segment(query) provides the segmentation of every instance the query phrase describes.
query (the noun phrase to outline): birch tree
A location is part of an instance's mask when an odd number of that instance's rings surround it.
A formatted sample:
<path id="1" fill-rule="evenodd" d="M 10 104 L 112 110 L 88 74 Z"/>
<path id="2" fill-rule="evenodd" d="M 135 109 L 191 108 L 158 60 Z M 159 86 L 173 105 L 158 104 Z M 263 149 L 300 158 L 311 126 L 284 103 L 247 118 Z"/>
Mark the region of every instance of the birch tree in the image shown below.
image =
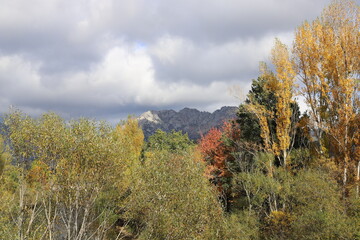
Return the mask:
<path id="1" fill-rule="evenodd" d="M 39 118 L 35 119 L 16 111 L 8 115 L 5 122 L 8 130 L 7 136 L 15 166 L 12 167 L 16 173 L 16 187 L 12 192 L 17 213 L 14 213 L 12 224 L 17 230 L 18 239 L 44 238 L 51 239 L 65 238 L 70 240 L 95 239 L 105 239 L 110 233 L 116 231 L 114 225 L 118 217 L 121 199 L 129 187 L 131 180 L 125 178 L 130 178 L 131 166 L 140 157 L 143 140 L 143 135 L 136 122 L 130 120 L 115 129 L 106 123 L 83 119 L 66 122 L 56 114 L 45 114 Z"/>

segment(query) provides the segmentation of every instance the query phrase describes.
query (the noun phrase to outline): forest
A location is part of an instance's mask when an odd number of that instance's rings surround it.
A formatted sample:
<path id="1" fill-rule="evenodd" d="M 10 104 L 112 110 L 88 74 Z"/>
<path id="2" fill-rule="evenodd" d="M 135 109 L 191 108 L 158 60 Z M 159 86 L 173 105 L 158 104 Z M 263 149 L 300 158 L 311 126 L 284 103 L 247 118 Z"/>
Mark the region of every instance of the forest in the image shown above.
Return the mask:
<path id="1" fill-rule="evenodd" d="M 213 128 L 197 142 L 190 141 L 186 134 L 174 131 L 169 133 L 159 130 L 145 141 L 143 133 L 135 119 L 131 117 L 115 126 L 86 118 L 67 121 L 55 113 L 47 113 L 35 118 L 13 108 L 4 117 L 1 131 L 0 186 L 0 239 L 9 240 L 64 239 L 68 240 L 103 239 L 308 239 L 360 239 L 360 30 L 360 7 L 354 1 L 338 0 L 326 7 L 318 18 L 310 22 L 306 21 L 295 30 L 293 46 L 287 46 L 276 38 L 271 54 L 271 64 L 260 63 L 260 75 L 253 81 L 245 101 L 238 106 L 237 118 L 224 123 L 221 129 Z M 301 114 L 297 100 L 300 96 L 305 102 L 308 110 Z"/>

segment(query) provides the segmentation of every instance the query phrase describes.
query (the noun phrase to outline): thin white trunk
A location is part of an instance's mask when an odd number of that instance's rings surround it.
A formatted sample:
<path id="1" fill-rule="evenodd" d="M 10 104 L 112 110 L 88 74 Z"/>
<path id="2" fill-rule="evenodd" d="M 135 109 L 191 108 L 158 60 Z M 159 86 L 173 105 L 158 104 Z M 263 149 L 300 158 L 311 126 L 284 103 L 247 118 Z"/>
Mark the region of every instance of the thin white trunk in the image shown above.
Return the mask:
<path id="1" fill-rule="evenodd" d="M 24 240 L 23 228 L 24 218 L 24 201 L 25 189 L 26 187 L 23 181 L 25 181 L 22 179 L 21 185 L 19 191 L 19 208 L 20 210 L 17 221 L 18 233 L 19 240 Z M 21 176 L 22 178 L 24 177 L 22 176 Z"/>
<path id="2" fill-rule="evenodd" d="M 285 150 L 283 150 L 283 166 L 286 170 L 287 164 L 287 151 Z"/>
<path id="3" fill-rule="evenodd" d="M 28 235 L 29 236 L 32 225 L 35 218 L 37 214 L 38 210 L 37 211 L 38 197 L 39 193 L 36 193 L 34 206 L 31 210 L 30 220 L 29 221 L 26 233 L 25 235 L 27 239 Z"/>
<path id="4" fill-rule="evenodd" d="M 357 181 L 356 186 L 357 184 L 356 191 L 356 197 L 359 198 L 359 188 L 360 174 L 360 161 L 358 161 L 357 170 L 357 175 L 356 179 Z"/>
<path id="5" fill-rule="evenodd" d="M 89 219 L 90 212 L 91 208 L 96 200 L 97 198 L 97 193 L 98 193 L 97 189 L 93 189 L 95 190 L 91 193 L 87 202 L 84 209 L 84 213 L 82 218 L 82 222 L 79 229 L 78 234 L 76 239 L 81 240 L 88 229 L 89 224 L 91 223 L 91 219 Z"/>
<path id="6" fill-rule="evenodd" d="M 346 198 L 346 191 L 347 177 L 347 167 L 345 163 L 344 169 L 343 182 L 343 197 Z"/>
<path id="7" fill-rule="evenodd" d="M 55 204 L 55 206 L 52 205 L 52 203 L 53 199 L 49 196 L 48 195 L 47 202 L 45 198 L 44 197 L 43 203 L 45 214 L 47 226 L 47 228 L 49 240 L 52 240 L 53 238 L 53 228 L 55 221 L 57 217 L 57 206 L 58 202 L 56 197 Z"/>
<path id="8" fill-rule="evenodd" d="M 81 240 L 87 228 L 88 221 L 87 221 L 89 213 L 89 207 L 91 206 L 86 206 L 84 210 L 84 215 L 82 221 L 81 226 L 79 230 L 78 235 L 76 239 Z"/>
<path id="9" fill-rule="evenodd" d="M 79 209 L 79 197 L 80 191 L 79 193 L 79 188 L 77 185 L 76 189 L 75 198 L 75 211 L 74 228 L 74 237 L 77 236 L 77 235 L 79 228 L 78 230 L 78 225 Z"/>

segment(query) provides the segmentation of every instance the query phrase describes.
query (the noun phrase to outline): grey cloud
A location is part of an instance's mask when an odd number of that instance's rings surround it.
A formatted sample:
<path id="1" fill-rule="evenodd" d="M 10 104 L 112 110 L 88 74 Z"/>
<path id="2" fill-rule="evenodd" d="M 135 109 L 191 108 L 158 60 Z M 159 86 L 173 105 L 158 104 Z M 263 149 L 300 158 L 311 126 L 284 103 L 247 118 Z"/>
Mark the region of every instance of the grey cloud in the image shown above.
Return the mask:
<path id="1" fill-rule="evenodd" d="M 203 0 L 194 1 L 190 0 L 177 1 L 173 0 L 163 1 L 142 1 L 138 0 L 131 4 L 131 7 L 127 7 L 127 1 L 116 1 L 112 9 L 112 15 L 106 19 L 111 23 L 115 23 L 114 27 L 120 35 L 124 32 L 130 37 L 134 39 L 156 39 L 159 34 L 168 34 L 187 37 L 198 41 L 211 42 L 215 42 L 228 41 L 234 38 L 258 37 L 266 33 L 274 31 L 288 31 L 300 24 L 306 19 L 312 19 L 319 15 L 319 11 L 330 1 L 326 0 L 313 1 L 309 0 L 303 1 L 298 0 L 294 1 L 274 0 L 266 1 L 261 0 L 247 1 L 231 0 L 217 1 L 213 0 L 209 1 Z"/>
<path id="2" fill-rule="evenodd" d="M 291 43 L 290 33 L 305 19 L 312 19 L 320 14 L 321 10 L 331 0 L 296 0 L 292 1 L 278 0 L 256 0 L 252 1 L 232 0 L 185 0 L 181 1 L 169 0 L 99 0 L 91 1 L 75 0 L 71 1 L 53 0 L 0 0 L 0 85 L 0 111 L 5 112 L 8 105 L 16 105 L 26 111 L 36 114 L 48 110 L 57 111 L 69 117 L 84 115 L 110 119 L 151 109 L 173 108 L 178 110 L 186 106 L 209 110 L 222 105 L 237 104 L 238 100 L 232 98 L 227 92 L 227 88 L 234 84 L 239 84 L 246 90 L 249 86 L 250 80 L 258 75 L 258 62 L 266 60 L 274 37 L 278 35 Z"/>
<path id="3" fill-rule="evenodd" d="M 214 96 L 217 91 L 227 91 L 227 85 L 221 82 L 213 83 L 206 87 L 201 87 L 197 84 L 171 83 L 163 84 L 157 81 L 154 77 L 151 59 L 145 52 L 131 51 L 124 46 L 112 49 L 100 63 L 90 71 L 82 71 L 70 74 L 56 86 L 52 85 L 48 86 L 46 81 L 39 70 L 39 65 L 32 63 L 20 56 L 0 57 L 0 84 L 8 87 L 0 89 L 0 102 L 7 102 L 36 113 L 42 109 L 55 110 L 59 112 L 67 111 L 69 115 L 74 113 L 99 116 L 105 111 L 112 109 L 125 109 L 129 106 L 134 106 L 142 109 L 146 106 L 159 107 L 198 104 L 207 104 L 217 102 L 228 102 L 230 98 L 226 94 Z M 0 106 L 4 112 L 4 106 Z"/>
<path id="4" fill-rule="evenodd" d="M 174 37 L 166 36 L 153 46 L 149 47 L 151 55 L 154 61 L 156 72 L 158 79 L 166 81 L 185 81 L 196 82 L 200 84 L 207 84 L 211 82 L 220 80 L 224 81 L 243 80 L 247 81 L 258 74 L 258 62 L 263 56 L 267 55 L 271 48 L 273 41 L 273 36 L 262 39 L 254 40 L 256 39 L 242 40 L 236 39 L 232 42 L 227 42 L 220 44 L 197 44 L 189 40 Z"/>
<path id="5" fill-rule="evenodd" d="M 0 18 L 0 48 L 2 52 L 13 54 L 18 53 L 31 55 L 35 58 L 43 60 L 47 63 L 41 68 L 46 72 L 53 72 L 87 68 L 101 58 L 101 51 L 106 51 L 112 43 L 112 39 L 124 39 L 128 41 L 142 41 L 148 44 L 152 44 L 165 34 L 187 38 L 196 43 L 205 44 L 210 43 L 221 44 L 238 39 L 247 39 L 251 37 L 262 37 L 267 33 L 293 30 L 293 28 L 304 20 L 316 16 L 326 1 L 285 1 L 281 0 L 265 1 L 236 1 L 232 0 L 220 1 L 207 1 L 203 0 L 193 1 L 188 0 L 180 1 L 169 0 L 165 1 L 156 0 L 152 1 L 139 0 L 127 1 L 123 0 L 113 1 L 108 0 L 87 2 L 76 0 L 71 2 L 54 0 L 44 1 L 26 1 L 14 0 L 12 7 L 2 3 L 3 13 Z"/>

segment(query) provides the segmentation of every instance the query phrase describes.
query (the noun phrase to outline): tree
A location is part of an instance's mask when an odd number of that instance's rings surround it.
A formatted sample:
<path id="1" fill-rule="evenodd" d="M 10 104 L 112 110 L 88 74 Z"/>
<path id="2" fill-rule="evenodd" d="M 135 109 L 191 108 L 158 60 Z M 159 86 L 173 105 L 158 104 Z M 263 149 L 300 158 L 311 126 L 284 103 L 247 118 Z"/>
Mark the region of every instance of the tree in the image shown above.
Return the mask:
<path id="1" fill-rule="evenodd" d="M 303 141 L 298 136 L 302 135 L 302 129 L 297 126 L 300 119 L 300 113 L 298 104 L 293 98 L 294 85 L 292 78 L 288 78 L 288 87 L 281 87 L 286 85 L 284 80 L 279 81 L 275 74 L 270 71 L 265 64 L 262 64 L 262 75 L 252 82 L 252 85 L 245 103 L 240 105 L 237 116 L 237 122 L 240 129 L 240 137 L 239 148 L 253 155 L 255 149 L 261 148 L 276 155 L 278 160 L 278 164 L 284 165 L 284 158 L 286 154 L 285 166 L 290 159 L 289 154 L 293 148 L 299 148 L 303 146 L 299 141 Z M 286 48 L 278 41 L 276 45 L 281 54 L 276 52 L 274 47 L 273 54 L 274 58 L 281 58 L 275 54 L 283 56 L 281 61 L 286 61 Z M 277 59 L 278 65 L 285 65 Z"/>
<path id="2" fill-rule="evenodd" d="M 222 140 L 223 133 L 218 129 L 212 128 L 206 135 L 202 137 L 199 143 L 199 149 L 204 161 L 206 164 L 206 170 L 205 174 L 210 180 L 212 182 L 217 185 L 221 186 L 221 182 L 220 178 L 224 177 L 229 176 L 229 172 L 226 165 L 226 160 L 227 156 L 225 154 L 225 148 L 224 144 Z"/>
<path id="3" fill-rule="evenodd" d="M 274 150 L 276 155 L 282 155 L 282 164 L 286 169 L 288 158 L 289 152 L 291 149 L 291 138 L 292 130 L 292 125 L 291 119 L 292 113 L 291 104 L 293 103 L 294 91 L 294 86 L 295 72 L 291 61 L 287 47 L 278 40 L 276 40 L 275 45 L 272 51 L 272 61 L 276 69 L 276 77 L 271 79 L 268 83 L 268 87 L 275 93 L 276 100 L 276 136 L 278 141 L 275 144 Z"/>
<path id="4" fill-rule="evenodd" d="M 356 233 L 354 230 L 359 227 L 352 228 L 350 220 L 346 214 L 344 214 L 344 205 L 341 199 L 341 192 L 336 182 L 329 173 L 322 171 L 311 169 L 309 170 L 301 170 L 291 179 L 291 189 L 287 199 L 288 211 L 292 214 L 293 218 L 288 229 L 290 236 L 286 239 L 356 239 Z"/>
<path id="5" fill-rule="evenodd" d="M 5 148 L 2 137 L 0 137 L 0 149 L 1 153 L 0 158 L 1 163 L 0 180 L 0 235 L 5 239 L 15 239 L 18 237 L 18 233 L 16 225 L 16 220 L 18 212 L 16 208 L 17 204 L 13 201 L 16 200 L 18 183 L 17 182 L 19 174 L 18 168 L 10 164 L 11 158 L 6 153 Z"/>
<path id="6" fill-rule="evenodd" d="M 0 176 L 2 175 L 7 161 L 7 159 L 5 159 L 9 156 L 6 156 L 5 148 L 3 139 L 1 135 L 0 136 Z"/>
<path id="7" fill-rule="evenodd" d="M 259 102 L 257 98 L 253 95 L 249 94 L 249 102 L 246 106 L 246 109 L 255 115 L 259 121 L 260 129 L 260 135 L 263 141 L 265 150 L 274 153 L 274 155 L 278 157 L 282 166 L 286 169 L 289 153 L 293 145 L 292 144 L 292 139 L 295 135 L 295 124 L 292 120 L 293 113 L 292 108 L 294 93 L 294 82 L 295 74 L 292 63 L 290 59 L 289 53 L 285 45 L 278 40 L 276 40 L 275 45 L 272 51 L 272 62 L 275 66 L 276 74 L 270 71 L 265 64 L 261 64 L 262 70 L 262 77 L 265 81 L 264 87 L 274 94 L 275 106 L 270 106 L 262 100 Z M 269 123 L 268 119 L 275 119 L 275 129 L 274 138 L 271 134 L 271 126 Z"/>
<path id="8" fill-rule="evenodd" d="M 42 226 L 41 225 L 42 215 L 39 215 L 42 211 L 41 205 L 38 192 L 27 182 L 28 169 L 30 169 L 32 160 L 35 158 L 34 150 L 36 149 L 36 145 L 34 145 L 34 138 L 38 136 L 34 130 L 35 122 L 29 117 L 24 116 L 19 112 L 17 111 L 5 118 L 5 125 L 7 128 L 7 140 L 15 144 L 10 144 L 10 152 L 15 166 L 8 166 L 8 172 L 12 178 L 6 175 L 3 179 L 5 185 L 11 183 L 12 185 L 11 189 L 6 189 L 9 196 L 12 196 L 12 200 L 8 207 L 11 209 L 9 213 L 9 224 L 16 230 L 13 237 L 20 240 L 39 237 L 42 233 L 34 230 Z"/>
<path id="9" fill-rule="evenodd" d="M 202 159 L 206 165 L 205 174 L 208 178 L 217 188 L 220 194 L 220 198 L 224 208 L 228 212 L 230 207 L 229 203 L 232 199 L 231 184 L 231 180 L 234 169 L 234 164 L 235 158 L 234 154 L 236 150 L 236 144 L 240 137 L 239 125 L 234 121 L 231 120 L 223 123 L 222 129 L 211 128 L 209 132 L 200 139 L 198 146 L 198 150 L 200 151 Z"/>
<path id="10" fill-rule="evenodd" d="M 125 214 L 127 218 L 132 220 L 134 235 L 141 239 L 224 239 L 222 229 L 224 222 L 221 208 L 216 198 L 216 194 L 210 185 L 207 179 L 203 176 L 204 166 L 200 160 L 195 158 L 196 154 L 191 151 L 176 153 L 170 151 L 163 150 L 159 151 L 146 152 L 144 161 L 137 170 L 137 179 L 131 187 L 131 193 L 127 201 Z"/>
<path id="11" fill-rule="evenodd" d="M 261 145 L 264 145 L 263 139 L 261 136 L 261 130 L 259 120 L 254 113 L 248 111 L 247 106 L 249 104 L 252 102 L 256 102 L 261 105 L 265 107 L 268 111 L 273 112 L 275 111 L 276 99 L 273 91 L 269 91 L 271 90 L 266 87 L 267 77 L 262 75 L 255 79 L 252 80 L 251 88 L 245 101 L 245 103 L 240 105 L 237 114 L 237 122 L 240 128 L 241 139 L 245 141 Z M 275 132 L 275 121 L 272 119 L 268 119 L 267 122 L 269 122 L 270 127 L 269 132 Z"/>
<path id="12" fill-rule="evenodd" d="M 34 119 L 19 112 L 13 112 L 7 116 L 5 123 L 7 127 L 7 138 L 15 165 L 11 168 L 15 175 L 15 187 L 12 191 L 14 213 L 16 220 L 11 223 L 16 226 L 18 239 L 40 238 L 57 239 L 61 234 L 68 239 L 103 239 L 117 232 L 113 227 L 118 218 L 122 200 L 126 197 L 131 181 L 131 177 L 134 165 L 139 164 L 143 141 L 143 135 L 136 121 L 130 119 L 115 129 L 103 122 L 98 122 L 87 119 L 74 120 L 67 123 L 55 114 L 45 114 L 39 118 Z M 7 177 L 4 182 L 12 182 Z"/>
<path id="13" fill-rule="evenodd" d="M 177 131 L 173 130 L 172 131 L 168 133 L 158 129 L 153 135 L 149 137 L 146 148 L 149 150 L 164 150 L 174 152 L 185 151 L 192 147 L 194 145 L 190 139 L 189 139 L 187 134 L 183 134 L 181 131 Z"/>
<path id="14" fill-rule="evenodd" d="M 360 44 L 359 40 L 360 15 L 359 6 L 354 2 L 346 0 L 337 0 L 324 10 L 322 16 L 310 23 L 306 22 L 296 30 L 293 52 L 297 71 L 303 85 L 302 93 L 310 109 L 310 116 L 314 126 L 314 132 L 319 143 L 318 151 L 319 155 L 333 158 L 335 163 L 342 171 L 342 180 L 344 185 L 348 183 L 349 171 L 354 172 L 358 160 L 351 159 L 350 154 L 354 145 L 354 138 L 359 135 L 359 129 L 352 126 L 359 109 L 359 84 L 358 80 L 360 71 Z"/>
<path id="15" fill-rule="evenodd" d="M 141 156 L 144 146 L 144 135 L 141 129 L 138 124 L 137 120 L 129 117 L 127 120 L 117 125 L 113 133 L 114 141 L 118 147 L 117 166 L 119 172 L 122 171 L 123 173 L 123 177 L 116 179 L 117 183 L 117 192 L 127 192 L 134 176 L 134 172 L 140 163 Z M 117 196 L 119 194 L 113 193 Z"/>

